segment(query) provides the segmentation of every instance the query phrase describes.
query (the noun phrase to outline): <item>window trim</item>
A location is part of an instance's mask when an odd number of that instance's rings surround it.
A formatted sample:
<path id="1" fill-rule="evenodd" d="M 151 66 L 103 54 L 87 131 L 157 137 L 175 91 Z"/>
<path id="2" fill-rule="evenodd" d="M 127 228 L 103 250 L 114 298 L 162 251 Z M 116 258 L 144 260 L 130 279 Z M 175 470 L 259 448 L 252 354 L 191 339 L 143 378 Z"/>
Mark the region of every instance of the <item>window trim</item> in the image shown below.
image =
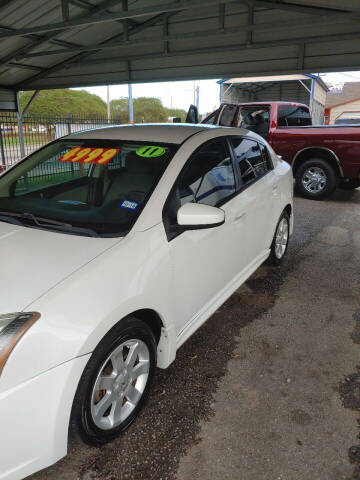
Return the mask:
<path id="1" fill-rule="evenodd" d="M 240 187 L 236 194 L 239 194 L 274 170 L 274 164 L 270 153 L 265 143 L 251 137 L 240 135 L 229 135 L 227 137 L 232 154 L 233 158 L 233 163 L 235 160 L 235 164 L 236 173 L 239 177 L 239 181 Z M 271 168 L 261 175 L 255 178 L 249 182 L 245 184 L 243 182 L 235 151 L 231 141 L 232 138 L 238 139 L 239 138 L 253 141 L 263 146 L 266 150 L 270 164 Z"/>
<path id="2" fill-rule="evenodd" d="M 233 127 L 234 125 L 234 123 L 238 117 L 238 113 L 240 109 L 239 105 L 232 103 L 226 103 L 228 104 L 223 104 L 223 106 L 220 110 L 216 125 L 220 126 L 221 127 Z M 231 123 L 230 125 L 224 125 L 220 124 L 220 121 L 224 112 L 225 109 L 229 107 L 233 107 L 235 108 L 235 112 Z"/>

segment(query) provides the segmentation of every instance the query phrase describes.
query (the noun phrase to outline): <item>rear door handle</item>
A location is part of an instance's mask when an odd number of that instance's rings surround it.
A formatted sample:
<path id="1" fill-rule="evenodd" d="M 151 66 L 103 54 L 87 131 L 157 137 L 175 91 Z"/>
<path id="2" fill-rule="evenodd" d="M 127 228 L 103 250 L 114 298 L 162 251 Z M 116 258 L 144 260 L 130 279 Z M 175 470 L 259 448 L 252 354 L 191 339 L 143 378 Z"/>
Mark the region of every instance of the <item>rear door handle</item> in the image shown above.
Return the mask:
<path id="1" fill-rule="evenodd" d="M 272 189 L 273 195 L 277 195 L 278 193 L 278 185 L 274 185 Z"/>
<path id="2" fill-rule="evenodd" d="M 243 220 L 246 216 L 246 214 L 247 213 L 243 212 L 242 213 L 235 216 L 233 222 L 234 223 L 238 223 Z"/>

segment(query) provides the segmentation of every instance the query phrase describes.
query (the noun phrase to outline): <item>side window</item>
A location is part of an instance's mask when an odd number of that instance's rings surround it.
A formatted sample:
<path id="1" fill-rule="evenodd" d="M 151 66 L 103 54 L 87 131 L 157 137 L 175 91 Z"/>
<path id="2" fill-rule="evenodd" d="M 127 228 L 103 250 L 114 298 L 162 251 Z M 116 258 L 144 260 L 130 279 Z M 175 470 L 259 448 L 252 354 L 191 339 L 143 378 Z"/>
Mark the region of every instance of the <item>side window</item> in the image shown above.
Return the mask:
<path id="1" fill-rule="evenodd" d="M 231 140 L 239 167 L 240 172 L 243 185 L 246 185 L 264 174 L 272 168 L 271 161 L 266 148 L 262 145 L 253 140 L 249 140 L 245 138 L 232 138 Z"/>
<path id="2" fill-rule="evenodd" d="M 215 206 L 221 201 L 235 192 L 235 178 L 231 159 L 227 144 L 222 140 L 210 143 L 204 146 L 195 153 L 186 169 L 181 175 L 178 181 L 178 194 L 180 201 L 180 206 L 188 202 L 195 202 Z"/>
<path id="3" fill-rule="evenodd" d="M 242 107 L 239 114 L 238 122 L 238 126 L 252 131 L 260 135 L 264 138 L 267 139 L 270 126 L 270 118 L 269 107 L 255 107 Z"/>
<path id="4" fill-rule="evenodd" d="M 203 121 L 200 123 L 214 125 L 216 120 L 216 117 L 218 113 L 218 109 L 211 114 Z"/>
<path id="5" fill-rule="evenodd" d="M 220 117 L 219 125 L 222 126 L 228 126 L 228 127 L 232 126 L 235 116 L 237 110 L 237 106 L 235 105 L 225 105 L 225 106 L 222 111 Z"/>
<path id="6" fill-rule="evenodd" d="M 311 125 L 311 117 L 308 109 L 304 107 L 300 106 L 284 105 L 280 105 L 278 112 L 278 127 L 304 126 Z"/>

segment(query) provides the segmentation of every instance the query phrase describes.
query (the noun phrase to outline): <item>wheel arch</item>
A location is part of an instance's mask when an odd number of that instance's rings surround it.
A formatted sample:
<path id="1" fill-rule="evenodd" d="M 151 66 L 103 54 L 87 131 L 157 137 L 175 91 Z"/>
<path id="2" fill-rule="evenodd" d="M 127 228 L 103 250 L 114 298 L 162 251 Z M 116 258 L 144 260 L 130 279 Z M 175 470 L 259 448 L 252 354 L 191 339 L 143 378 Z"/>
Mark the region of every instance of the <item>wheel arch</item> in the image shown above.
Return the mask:
<path id="1" fill-rule="evenodd" d="M 140 320 L 144 321 L 149 327 L 153 332 L 155 336 L 158 345 L 161 335 L 161 329 L 165 326 L 160 316 L 156 311 L 152 309 L 148 309 L 144 308 L 145 309 L 140 309 L 135 311 L 131 313 L 124 318 L 126 318 L 130 316 L 138 318 Z M 123 319 L 119 321 L 121 322 L 123 320 Z"/>
<path id="2" fill-rule="evenodd" d="M 302 163 L 312 158 L 320 158 L 323 160 L 328 162 L 333 168 L 337 177 L 343 177 L 343 173 L 340 160 L 336 154 L 331 149 L 324 147 L 306 147 L 298 152 L 294 157 L 291 163 L 292 168 L 294 176 L 295 176 L 297 170 Z"/>
<path id="3" fill-rule="evenodd" d="M 98 345 L 108 333 L 126 319 L 130 317 L 134 317 L 145 322 L 154 333 L 157 345 L 157 366 L 160 368 L 167 368 L 175 358 L 176 354 L 176 338 L 174 326 L 163 318 L 160 313 L 152 308 L 141 308 L 136 310 L 130 310 L 125 314 L 120 317 L 120 319 L 109 325 L 107 329 L 102 331 L 102 336 L 97 338 L 96 345 Z"/>
<path id="4" fill-rule="evenodd" d="M 290 203 L 286 205 L 283 211 L 286 211 L 287 212 L 289 216 L 291 216 L 292 210 L 292 206 Z"/>

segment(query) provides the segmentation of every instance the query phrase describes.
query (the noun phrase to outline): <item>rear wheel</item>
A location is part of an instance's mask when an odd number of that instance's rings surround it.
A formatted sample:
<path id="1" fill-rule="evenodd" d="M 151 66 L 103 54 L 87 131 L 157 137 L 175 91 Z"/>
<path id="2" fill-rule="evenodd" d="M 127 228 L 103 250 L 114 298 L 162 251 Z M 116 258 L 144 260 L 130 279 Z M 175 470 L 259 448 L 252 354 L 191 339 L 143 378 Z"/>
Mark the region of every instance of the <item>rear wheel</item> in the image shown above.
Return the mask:
<path id="1" fill-rule="evenodd" d="M 346 180 L 342 180 L 339 185 L 339 189 L 340 188 L 344 190 L 352 190 L 357 188 L 360 187 L 360 180 L 356 179 L 352 179 L 345 181 Z"/>
<path id="2" fill-rule="evenodd" d="M 272 243 L 270 249 L 270 254 L 268 259 L 268 263 L 276 266 L 281 264 L 286 254 L 288 246 L 290 233 L 290 218 L 288 212 L 284 211 L 281 216 L 278 222 Z"/>
<path id="3" fill-rule="evenodd" d="M 329 163 L 322 159 L 309 159 L 300 165 L 295 174 L 296 185 L 299 191 L 305 198 L 314 199 L 322 199 L 329 195 L 336 189 L 337 183 L 337 179 L 333 168 Z"/>
<path id="4" fill-rule="evenodd" d="M 73 428 L 88 445 L 100 445 L 112 440 L 127 428 L 135 419 L 147 399 L 156 364 L 156 341 L 152 331 L 143 321 L 129 317 L 122 321 L 107 334 L 95 350 L 86 367 L 79 384 L 73 406 L 71 424 Z"/>

